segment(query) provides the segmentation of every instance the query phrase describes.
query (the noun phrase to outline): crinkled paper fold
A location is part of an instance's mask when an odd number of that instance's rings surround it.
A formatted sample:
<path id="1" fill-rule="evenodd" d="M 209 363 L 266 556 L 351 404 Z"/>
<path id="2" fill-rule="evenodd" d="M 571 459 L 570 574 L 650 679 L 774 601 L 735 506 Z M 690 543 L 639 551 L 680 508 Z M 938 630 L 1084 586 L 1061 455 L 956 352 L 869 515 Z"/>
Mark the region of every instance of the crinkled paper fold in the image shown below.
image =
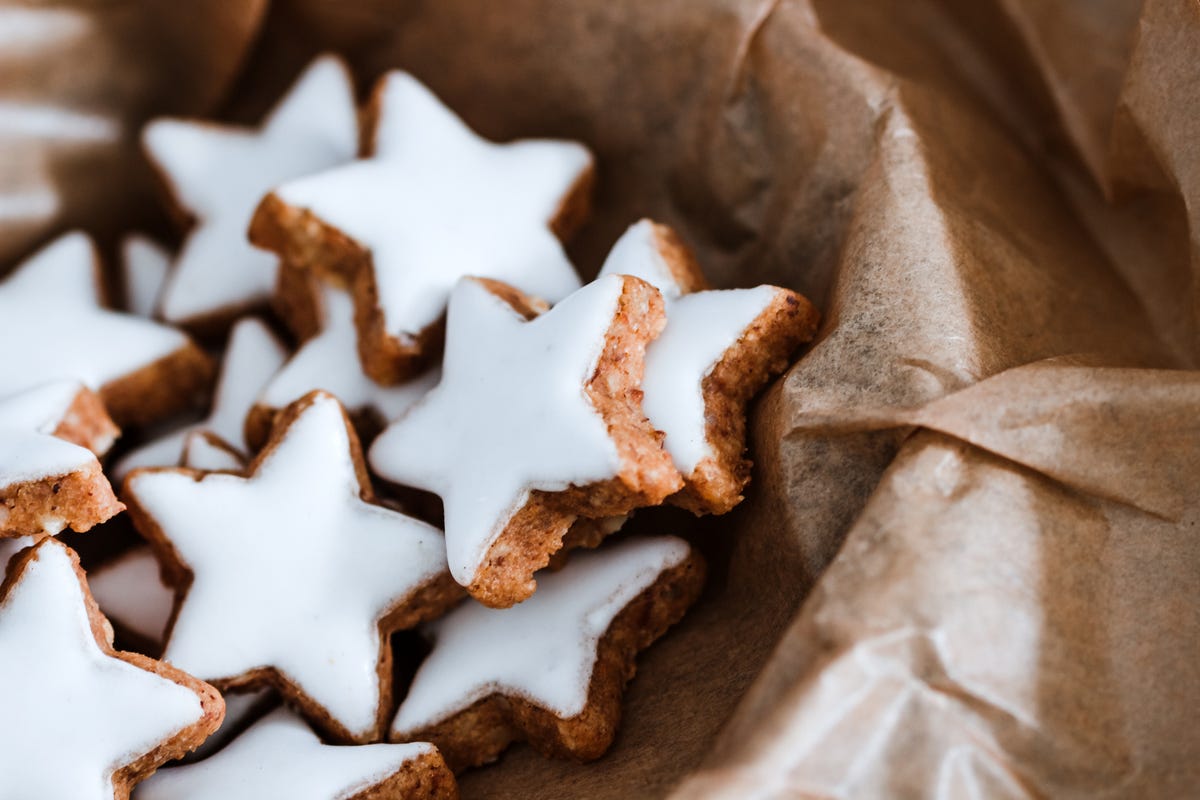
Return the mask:
<path id="1" fill-rule="evenodd" d="M 819 339 L 757 403 L 753 419 L 754 482 L 743 505 L 728 517 L 698 521 L 667 512 L 644 514 L 639 525 L 693 534 L 715 563 L 709 590 L 690 616 L 640 660 L 615 748 L 594 766 L 546 761 L 523 746 L 462 779 L 465 797 L 1089 797 L 1182 797 L 1200 793 L 1200 276 L 1200 6 L 1194 0 L 734 1 L 543 0 L 339 3 L 243 0 L 220 3 L 0 5 L 0 255 L 9 263 L 64 225 L 82 225 L 109 237 L 131 224 L 157 225 L 136 130 L 147 114 L 211 112 L 251 121 L 313 54 L 330 48 L 348 57 L 363 87 L 389 67 L 412 70 L 488 137 L 559 136 L 584 140 L 599 156 L 597 213 L 571 251 L 587 274 L 626 225 L 646 214 L 678 227 L 718 285 L 783 284 L 808 294 L 825 314 Z"/>

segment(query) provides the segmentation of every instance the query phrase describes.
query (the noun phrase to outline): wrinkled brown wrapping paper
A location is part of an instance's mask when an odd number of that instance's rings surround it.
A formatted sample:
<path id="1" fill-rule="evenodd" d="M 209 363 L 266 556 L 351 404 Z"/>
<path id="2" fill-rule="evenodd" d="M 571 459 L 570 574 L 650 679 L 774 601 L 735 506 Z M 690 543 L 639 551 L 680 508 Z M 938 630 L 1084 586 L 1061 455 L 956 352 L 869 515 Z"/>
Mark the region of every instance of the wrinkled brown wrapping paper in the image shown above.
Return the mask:
<path id="1" fill-rule="evenodd" d="M 225 94 L 224 117 L 251 121 L 313 53 L 332 47 L 348 56 L 363 86 L 387 67 L 409 68 L 489 137 L 548 135 L 580 138 L 596 150 L 601 168 L 597 215 L 573 250 L 586 273 L 626 224 L 646 213 L 679 227 L 720 285 L 774 282 L 805 291 L 827 315 L 818 343 L 757 404 L 753 427 L 755 481 L 741 509 L 692 530 L 715 561 L 706 598 L 676 630 L 642 657 L 615 748 L 594 766 L 547 762 L 523 747 L 462 779 L 465 797 L 1107 797 L 1200 796 L 1200 372 L 1200 214 L 1200 5 L 1193 0 L 879 0 L 787 2 L 585 0 L 278 2 L 61 4 L 56 11 L 79 17 L 73 40 L 0 48 L 0 101 L 47 103 L 110 120 L 103 136 L 45 138 L 0 114 L 0 204 L 25 215 L 0 214 L 0 251 L 9 261 L 67 223 L 112 234 L 127 224 L 160 225 L 145 200 L 146 172 L 129 146 L 147 113 L 203 113 Z M 693 527 L 681 517 L 659 512 L 642 524 Z"/>

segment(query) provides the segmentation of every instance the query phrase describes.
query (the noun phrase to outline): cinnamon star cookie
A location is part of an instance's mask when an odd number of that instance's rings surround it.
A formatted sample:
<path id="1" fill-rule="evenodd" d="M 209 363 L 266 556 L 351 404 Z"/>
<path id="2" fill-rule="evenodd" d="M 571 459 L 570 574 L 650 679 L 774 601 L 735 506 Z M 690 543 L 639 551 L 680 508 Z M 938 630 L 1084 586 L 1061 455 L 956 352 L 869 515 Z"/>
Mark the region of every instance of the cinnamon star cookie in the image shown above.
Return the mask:
<path id="1" fill-rule="evenodd" d="M 44 534 L 55 535 L 67 527 L 83 532 L 119 513 L 124 508 L 117 500 L 97 458 L 109 449 L 118 432 L 98 397 L 77 382 L 59 381 L 0 399 L 0 538 Z"/>
<path id="2" fill-rule="evenodd" d="M 370 463 L 383 478 L 438 493 L 444 501 L 447 551 L 451 573 L 478 601 L 503 608 L 530 596 L 536 588 L 532 573 L 546 565 L 576 516 L 609 517 L 658 503 L 681 487 L 681 479 L 660 444 L 660 435 L 645 421 L 639 393 L 644 349 L 664 324 L 660 293 L 639 278 L 611 275 L 576 291 L 545 314 L 526 319 L 538 309 L 511 287 L 476 279 L 461 280 L 451 296 L 442 382 L 373 442 Z"/>
<path id="3" fill-rule="evenodd" d="M 44 800 L 124 800 L 134 784 L 153 773 L 158 766 L 195 748 L 220 724 L 224 709 L 216 690 L 170 666 L 136 654 L 113 651 L 111 629 L 90 596 L 75 554 L 51 538 L 18 555 L 11 563 L 0 596 L 0 702 L 4 723 L 0 730 L 0 796 Z"/>
<path id="4" fill-rule="evenodd" d="M 746 289 L 711 290 L 691 253 L 670 228 L 644 220 L 632 226 L 613 247 L 599 275 L 632 274 L 657 287 L 663 295 L 668 320 L 663 333 L 647 348 L 643 405 L 651 424 L 666 433 L 664 445 L 685 480 L 685 488 L 669 501 L 697 513 L 727 513 L 742 499 L 741 491 L 749 480 L 750 462 L 744 458 L 746 405 L 765 383 L 788 366 L 788 357 L 815 333 L 818 314 L 806 299 L 793 291 L 769 285 Z"/>
<path id="5" fill-rule="evenodd" d="M 89 237 L 79 232 L 63 235 L 30 258 L 0 283 L 0 341 L 14 344 L 5 351 L 4 365 L 0 373 L 0 397 L 58 380 L 76 380 L 100 394 L 108 411 L 119 425 L 152 422 L 189 406 L 212 379 L 212 361 L 180 331 L 139 317 L 102 308 L 98 259 Z"/>
<path id="6" fill-rule="evenodd" d="M 246 239 L 246 229 L 261 195 L 278 183 L 340 164 L 354 158 L 358 139 L 356 107 L 349 73 L 339 59 L 327 56 L 313 62 L 258 128 L 237 127 L 196 120 L 156 119 L 145 127 L 142 138 L 147 155 L 160 172 L 181 216 L 194 223 L 170 273 L 161 296 L 160 311 L 166 320 L 209 328 L 234 318 L 239 311 L 268 302 L 275 280 L 277 258 L 253 247 Z"/>
<path id="7" fill-rule="evenodd" d="M 262 202 L 249 229 L 251 240 L 282 255 L 287 268 L 299 267 L 334 276 L 354 288 L 359 347 L 367 374 L 382 384 L 394 384 L 420 373 L 436 353 L 441 331 L 438 325 L 457 279 L 469 275 L 498 279 L 553 302 L 579 287 L 578 278 L 560 243 L 586 214 L 592 174 L 592 156 L 581 144 L 532 139 L 497 145 L 478 136 L 411 75 L 392 71 L 379 80 L 367 110 L 367 156 L 351 164 L 277 186 Z"/>
<path id="8" fill-rule="evenodd" d="M 621 695 L 635 671 L 635 657 L 675 623 L 698 596 L 704 580 L 704 564 L 687 543 L 671 536 L 629 540 L 574 556 L 564 569 L 543 578 L 537 595 L 516 607 L 497 611 L 471 601 L 425 628 L 433 640 L 433 651 L 419 669 L 393 723 L 391 737 L 395 741 L 426 740 L 435 743 L 455 771 L 492 760 L 513 740 L 526 740 L 546 755 L 583 760 L 598 758 L 611 745 L 621 714 Z"/>
<path id="9" fill-rule="evenodd" d="M 337 741 L 361 743 L 380 740 L 390 704 L 390 633 L 439 615 L 462 597 L 446 572 L 444 540 L 438 529 L 374 503 L 356 437 L 339 403 L 330 395 L 314 392 L 290 407 L 245 476 L 180 469 L 135 470 L 126 480 L 124 492 L 138 530 L 150 541 L 180 596 L 163 658 L 227 690 L 273 685 L 327 735 Z"/>

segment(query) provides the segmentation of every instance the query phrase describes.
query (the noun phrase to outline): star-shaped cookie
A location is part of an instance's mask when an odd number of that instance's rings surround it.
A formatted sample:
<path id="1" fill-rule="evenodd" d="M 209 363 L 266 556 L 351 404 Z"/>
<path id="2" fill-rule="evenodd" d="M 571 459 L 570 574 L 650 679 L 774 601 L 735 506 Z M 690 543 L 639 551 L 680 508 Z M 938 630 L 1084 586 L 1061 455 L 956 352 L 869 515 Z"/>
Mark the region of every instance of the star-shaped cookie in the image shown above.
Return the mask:
<path id="1" fill-rule="evenodd" d="M 621 694 L 635 670 L 634 657 L 666 631 L 697 598 L 704 582 L 704 563 L 686 542 L 672 536 L 628 540 L 574 556 L 566 568 L 543 578 L 537 595 L 511 609 L 490 609 L 471 601 L 425 628 L 433 640 L 433 649 L 418 671 L 394 721 L 390 737 L 397 741 L 427 740 L 435 744 L 455 771 L 490 761 L 511 742 L 522 738 L 547 755 L 586 760 L 599 757 L 610 745 L 620 717 Z"/>
<path id="2" fill-rule="evenodd" d="M 320 293 L 323 328 L 317 335 L 305 342 L 280 371 L 271 378 L 255 403 L 247 428 L 269 430 L 270 422 L 278 411 L 313 390 L 321 389 L 335 395 L 355 418 L 370 414 L 376 431 L 385 423 L 398 417 L 428 392 L 440 380 L 440 370 L 436 368 L 400 385 L 382 386 L 367 376 L 362 368 L 357 351 L 352 302 L 346 290 L 325 286 Z"/>
<path id="3" fill-rule="evenodd" d="M 454 779 L 434 746 L 424 743 L 400 744 L 379 744 L 351 747 L 326 745 L 298 718 L 283 709 L 271 713 L 249 728 L 222 751 L 199 763 L 163 770 L 139 788 L 138 800 L 228 800 L 232 798 L 286 798 L 290 800 L 320 800 L 372 798 L 404 798 L 408 800 L 452 800 L 458 796 Z"/>
<path id="4" fill-rule="evenodd" d="M 146 153 L 164 177 L 171 196 L 186 218 L 196 221 L 179 254 L 162 295 L 161 312 L 166 320 L 208 327 L 269 299 L 274 283 L 277 258 L 252 247 L 246 239 L 246 228 L 262 195 L 278 183 L 347 162 L 355 156 L 358 135 L 352 83 L 344 65 L 334 57 L 322 57 L 309 66 L 258 129 L 218 125 L 210 122 L 163 119 L 152 121 L 142 133 Z"/>
<path id="5" fill-rule="evenodd" d="M 444 500 L 447 550 L 451 573 L 478 601 L 503 608 L 527 597 L 536 589 L 532 573 L 546 565 L 576 516 L 609 517 L 661 501 L 681 487 L 681 480 L 659 442 L 659 434 L 644 421 L 639 391 L 645 347 L 664 322 L 660 293 L 641 279 L 611 275 L 576 291 L 549 311 L 530 320 L 511 304 L 515 290 L 476 279 L 463 279 L 451 295 L 442 382 L 375 440 L 370 452 L 372 467 L 386 479 L 438 493 Z"/>
<path id="6" fill-rule="evenodd" d="M 95 250 L 87 236 L 79 232 L 64 235 L 34 255 L 0 284 L 0 341 L 14 343 L 6 349 L 0 376 L 0 397 L 59 380 L 77 380 L 99 393 L 112 417 L 121 425 L 151 422 L 188 406 L 211 379 L 212 366 L 209 358 L 180 331 L 134 316 L 107 310 L 100 306 L 99 267 Z"/>
<path id="7" fill-rule="evenodd" d="M 225 352 L 210 412 L 205 420 L 168 433 L 130 452 L 113 466 L 113 475 L 119 480 L 135 468 L 157 466 L 175 466 L 180 464 L 182 452 L 190 434 L 197 432 L 212 433 L 245 455 L 248 448 L 244 433 L 245 421 L 255 399 L 267 382 L 285 362 L 286 350 L 266 325 L 255 317 L 241 319 L 234 327 Z"/>
<path id="8" fill-rule="evenodd" d="M 0 399 L 0 538 L 45 534 L 55 535 L 67 527 L 83 532 L 119 513 L 124 508 L 117 500 L 97 458 L 109 449 L 118 432 L 98 397 L 80 384 L 70 381 L 57 381 Z"/>
<path id="9" fill-rule="evenodd" d="M 368 156 L 350 165 L 281 185 L 265 198 L 251 223 L 250 239 L 282 255 L 286 264 L 339 274 L 354 285 L 360 350 L 367 373 L 383 384 L 393 384 L 417 374 L 435 353 L 448 297 L 458 278 L 469 275 L 499 279 L 539 297 L 557 301 L 579 286 L 578 278 L 560 243 L 586 214 L 592 174 L 591 154 L 578 143 L 532 139 L 497 145 L 478 136 L 411 75 L 391 71 L 378 82 L 367 113 Z"/>
<path id="10" fill-rule="evenodd" d="M 765 383 L 787 367 L 789 354 L 814 335 L 819 315 L 805 298 L 790 290 L 766 285 L 748 289 L 710 290 L 693 256 L 671 229 L 644 219 L 631 227 L 613 247 L 599 275 L 634 274 L 662 291 L 668 320 L 665 330 L 647 349 L 643 404 L 650 423 L 667 434 L 664 444 L 687 485 L 669 501 L 698 513 L 726 513 L 740 501 L 752 465 L 744 458 L 746 405 Z"/>
<path id="11" fill-rule="evenodd" d="M 374 503 L 356 436 L 336 398 L 316 391 L 290 407 L 245 476 L 174 469 L 136 470 L 125 480 L 124 493 L 139 532 L 152 543 L 180 597 L 163 658 L 227 690 L 273 684 L 315 724 L 335 740 L 360 743 L 379 740 L 390 700 L 390 633 L 440 614 L 462 596 L 446 572 L 443 537 L 438 529 Z"/>
<path id="12" fill-rule="evenodd" d="M 153 772 L 159 765 L 194 748 L 221 723 L 223 704 L 215 689 L 165 664 L 134 654 L 113 651 L 109 626 L 89 594 L 76 555 L 54 539 L 47 539 L 13 559 L 0 599 L 0 705 L 5 723 L 0 729 L 0 796 L 44 800 L 115 800 L 128 797 L 130 787 Z"/>

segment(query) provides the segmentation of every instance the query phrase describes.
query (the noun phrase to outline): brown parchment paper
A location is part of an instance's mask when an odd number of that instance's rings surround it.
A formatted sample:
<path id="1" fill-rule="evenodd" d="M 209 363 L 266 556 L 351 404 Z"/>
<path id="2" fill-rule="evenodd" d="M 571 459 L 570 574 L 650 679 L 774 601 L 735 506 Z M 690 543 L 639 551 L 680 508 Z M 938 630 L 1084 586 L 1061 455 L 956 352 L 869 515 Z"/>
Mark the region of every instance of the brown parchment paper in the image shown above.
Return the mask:
<path id="1" fill-rule="evenodd" d="M 362 86 L 389 67 L 411 69 L 488 137 L 563 136 L 581 139 L 598 153 L 598 211 L 571 252 L 588 274 L 622 229 L 642 214 L 676 225 L 719 286 L 774 282 L 806 292 L 826 314 L 819 340 L 758 402 L 751 422 L 755 476 L 745 503 L 730 516 L 696 522 L 669 511 L 643 514 L 635 525 L 690 534 L 713 561 L 713 578 L 699 606 L 641 659 L 614 750 L 592 766 L 546 761 L 522 746 L 461 780 L 464 797 L 1176 797 L 1199 793 L 1200 497 L 1200 390 L 1196 287 L 1200 196 L 1196 98 L 1199 6 L 1191 1 L 910 0 L 733 0 L 436 2 L 277 0 L 268 10 L 222 115 L 253 120 L 314 52 L 333 48 L 348 57 Z M 68 201 L 102 191 L 131 219 L 147 212 L 137 192 L 81 173 L 51 187 Z M 145 166 L 114 151 L 108 167 L 140 176 Z M 259 21 L 257 4 L 229 2 L 222 13 Z M 230 75 L 217 65 L 192 65 L 221 86 Z M 232 46 L 251 46 L 249 23 Z M 159 102 L 138 97 L 137 114 Z"/>

